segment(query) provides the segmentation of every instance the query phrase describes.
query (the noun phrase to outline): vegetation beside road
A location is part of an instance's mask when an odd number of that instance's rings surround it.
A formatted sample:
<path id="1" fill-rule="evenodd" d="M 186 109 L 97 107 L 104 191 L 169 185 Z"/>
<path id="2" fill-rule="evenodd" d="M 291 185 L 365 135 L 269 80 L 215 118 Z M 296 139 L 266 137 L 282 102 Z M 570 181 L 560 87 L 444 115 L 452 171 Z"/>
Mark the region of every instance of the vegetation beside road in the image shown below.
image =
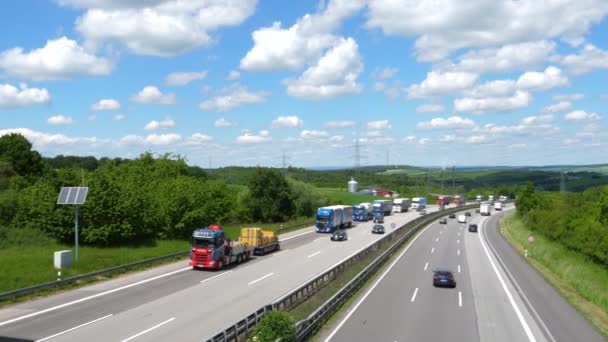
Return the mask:
<path id="1" fill-rule="evenodd" d="M 567 301 L 598 329 L 598 331 L 608 338 L 608 291 L 605 290 L 608 283 L 608 269 L 604 266 L 594 262 L 583 254 L 570 249 L 559 242 L 547 238 L 536 229 L 532 229 L 518 214 L 509 214 L 502 219 L 501 224 L 503 234 L 522 255 L 527 248 L 529 263 L 537 269 L 542 276 L 550 282 Z M 534 243 L 528 243 L 528 236 L 534 236 Z"/>

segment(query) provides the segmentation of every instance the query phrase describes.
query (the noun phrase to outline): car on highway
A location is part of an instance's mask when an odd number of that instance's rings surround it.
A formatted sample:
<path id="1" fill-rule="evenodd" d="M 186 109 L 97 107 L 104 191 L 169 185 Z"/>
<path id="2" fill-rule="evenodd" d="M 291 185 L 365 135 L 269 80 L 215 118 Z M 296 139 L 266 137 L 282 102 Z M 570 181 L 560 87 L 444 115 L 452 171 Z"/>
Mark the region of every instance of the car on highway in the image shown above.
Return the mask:
<path id="1" fill-rule="evenodd" d="M 469 232 L 478 232 L 478 228 L 477 224 L 469 224 L 468 229 Z"/>
<path id="2" fill-rule="evenodd" d="M 385 230 L 384 225 L 378 224 L 377 224 L 372 227 L 372 233 L 375 234 L 384 234 L 385 232 Z"/>
<path id="3" fill-rule="evenodd" d="M 456 218 L 456 215 L 454 213 L 450 213 L 452 214 L 449 214 L 449 218 L 452 219 Z"/>
<path id="4" fill-rule="evenodd" d="M 479 214 L 480 213 L 480 209 L 478 208 L 479 209 L 475 209 L 475 213 Z"/>
<path id="5" fill-rule="evenodd" d="M 421 215 L 426 215 L 427 213 L 427 211 L 423 209 L 424 210 L 420 210 L 419 213 Z"/>
<path id="6" fill-rule="evenodd" d="M 471 215 L 471 213 L 467 211 L 466 213 L 465 211 L 465 216 L 466 216 L 470 217 Z"/>
<path id="7" fill-rule="evenodd" d="M 455 288 L 456 286 L 456 282 L 453 274 L 450 270 L 444 269 L 438 269 L 433 271 L 433 286 L 440 287 L 448 287 Z"/>
<path id="8" fill-rule="evenodd" d="M 439 221 L 440 224 L 447 224 L 447 220 L 444 216 L 444 218 L 441 218 Z"/>
<path id="9" fill-rule="evenodd" d="M 330 238 L 333 241 L 344 241 L 348 240 L 348 235 L 346 231 L 342 229 L 337 229 L 339 230 L 334 231 Z"/>

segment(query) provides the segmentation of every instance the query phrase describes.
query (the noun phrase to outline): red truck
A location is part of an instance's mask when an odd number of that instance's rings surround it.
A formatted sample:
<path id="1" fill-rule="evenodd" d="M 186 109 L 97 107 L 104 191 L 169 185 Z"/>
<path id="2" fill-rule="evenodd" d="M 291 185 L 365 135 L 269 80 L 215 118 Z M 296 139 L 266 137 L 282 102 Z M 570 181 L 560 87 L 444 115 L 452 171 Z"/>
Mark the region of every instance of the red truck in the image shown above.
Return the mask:
<path id="1" fill-rule="evenodd" d="M 457 195 L 453 197 L 453 204 L 457 205 L 458 206 L 463 206 L 465 203 L 463 196 Z"/>
<path id="2" fill-rule="evenodd" d="M 450 205 L 452 198 L 451 196 L 441 195 L 437 197 L 437 205 L 442 206 Z"/>
<path id="3" fill-rule="evenodd" d="M 207 228 L 197 229 L 193 231 L 191 242 L 191 248 L 189 265 L 194 269 L 200 268 L 221 270 L 222 268 L 231 264 L 242 262 L 250 258 L 254 251 L 254 247 L 246 246 L 242 245 L 238 242 L 227 239 L 223 230 L 220 226 L 212 225 Z"/>

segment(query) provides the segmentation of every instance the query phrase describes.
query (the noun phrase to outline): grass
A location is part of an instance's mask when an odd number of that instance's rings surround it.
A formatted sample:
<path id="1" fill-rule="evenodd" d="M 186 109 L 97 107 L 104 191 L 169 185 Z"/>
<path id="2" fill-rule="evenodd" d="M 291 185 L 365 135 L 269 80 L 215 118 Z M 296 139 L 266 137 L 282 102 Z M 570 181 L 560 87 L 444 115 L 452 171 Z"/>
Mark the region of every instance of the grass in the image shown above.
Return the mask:
<path id="1" fill-rule="evenodd" d="M 565 299 L 589 321 L 594 325 L 599 332 L 608 338 L 608 293 L 606 285 L 608 281 L 608 269 L 592 262 L 587 258 L 576 252 L 568 249 L 558 243 L 547 239 L 529 229 L 519 217 L 513 213 L 504 217 L 501 223 L 501 231 L 506 238 L 522 255 L 527 248 L 529 253 L 527 260 Z M 528 243 L 528 238 L 532 234 L 535 239 L 532 244 Z"/>
<path id="2" fill-rule="evenodd" d="M 331 205 L 337 204 L 354 205 L 366 202 L 371 202 L 377 199 L 388 199 L 384 197 L 371 196 L 359 195 L 350 193 L 344 189 L 324 188 L 318 188 L 317 190 L 329 198 Z"/>
<path id="3" fill-rule="evenodd" d="M 0 292 L 3 292 L 56 280 L 57 272 L 53 265 L 53 252 L 72 249 L 72 246 L 51 243 L 43 245 L 21 246 L 9 247 L 0 249 L 0 275 Z M 188 250 L 188 241 L 162 240 L 156 242 L 153 246 L 104 248 L 83 246 L 79 247 L 79 260 L 70 268 L 62 270 L 62 277 L 67 277 L 91 272 L 111 267 L 155 257 Z"/>

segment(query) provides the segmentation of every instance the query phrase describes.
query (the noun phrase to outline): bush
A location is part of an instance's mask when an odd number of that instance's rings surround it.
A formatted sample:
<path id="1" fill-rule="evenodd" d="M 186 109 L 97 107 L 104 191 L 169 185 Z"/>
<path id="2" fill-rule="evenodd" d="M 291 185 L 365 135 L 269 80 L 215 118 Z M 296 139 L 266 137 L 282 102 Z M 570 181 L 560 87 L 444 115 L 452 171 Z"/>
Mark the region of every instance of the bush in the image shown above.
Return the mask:
<path id="1" fill-rule="evenodd" d="M 264 316 L 256 326 L 249 341 L 262 342 L 273 342 L 280 338 L 282 342 L 288 342 L 295 341 L 296 331 L 295 320 L 291 315 L 283 311 L 271 311 Z"/>

